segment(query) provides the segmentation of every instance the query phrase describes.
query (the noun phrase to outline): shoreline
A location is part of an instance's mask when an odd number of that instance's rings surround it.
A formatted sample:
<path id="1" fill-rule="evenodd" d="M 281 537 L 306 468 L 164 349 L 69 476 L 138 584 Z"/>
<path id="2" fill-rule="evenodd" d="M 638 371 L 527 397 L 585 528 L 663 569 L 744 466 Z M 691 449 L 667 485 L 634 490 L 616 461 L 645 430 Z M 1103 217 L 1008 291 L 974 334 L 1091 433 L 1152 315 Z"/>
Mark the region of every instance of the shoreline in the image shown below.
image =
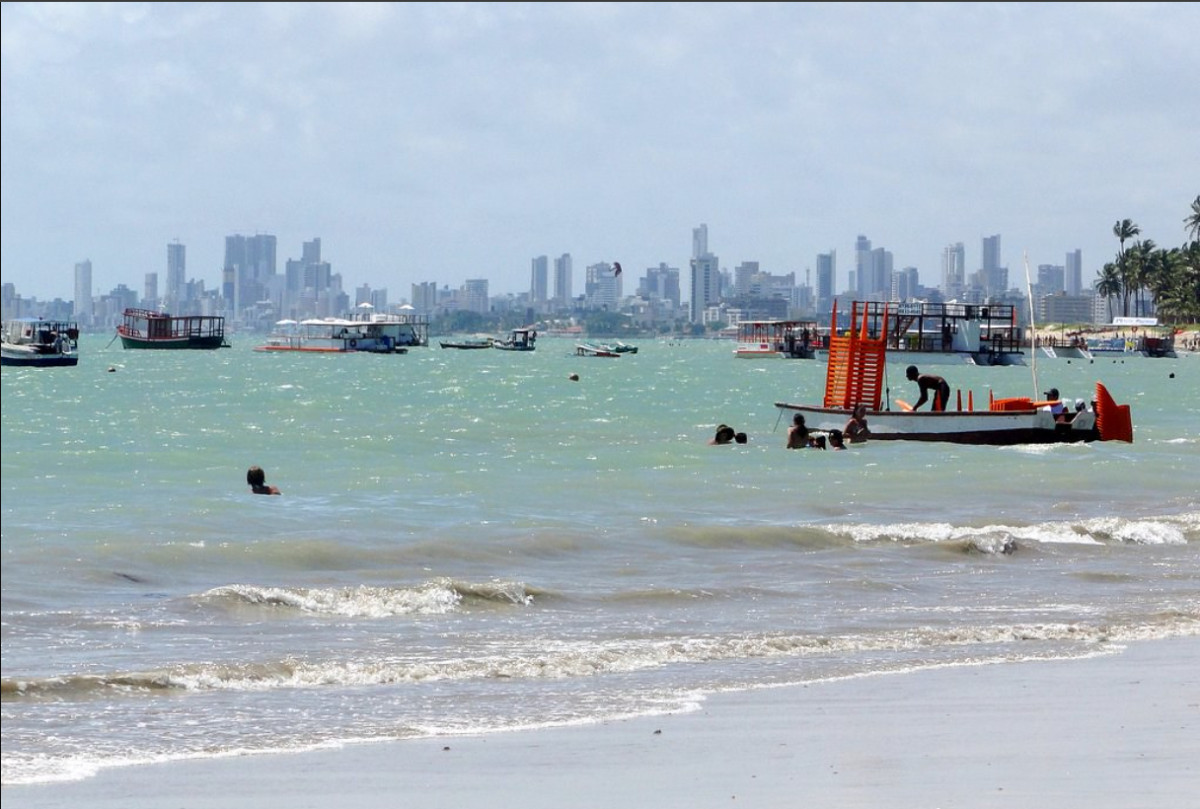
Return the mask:
<path id="1" fill-rule="evenodd" d="M 1200 778 L 1200 636 L 1131 643 L 1115 654 L 1089 658 L 947 668 L 713 695 L 696 712 L 539 730 L 365 743 L 322 751 L 195 760 L 109 769 L 82 781 L 3 787 L 7 807 L 109 809 L 312 807 L 349 806 L 365 809 L 412 805 L 424 808 L 518 804 L 524 809 L 655 805 L 656 809 L 680 809 L 737 804 L 759 807 L 1000 807 L 1052 805 L 1060 809 L 1129 809 L 1188 805 Z"/>

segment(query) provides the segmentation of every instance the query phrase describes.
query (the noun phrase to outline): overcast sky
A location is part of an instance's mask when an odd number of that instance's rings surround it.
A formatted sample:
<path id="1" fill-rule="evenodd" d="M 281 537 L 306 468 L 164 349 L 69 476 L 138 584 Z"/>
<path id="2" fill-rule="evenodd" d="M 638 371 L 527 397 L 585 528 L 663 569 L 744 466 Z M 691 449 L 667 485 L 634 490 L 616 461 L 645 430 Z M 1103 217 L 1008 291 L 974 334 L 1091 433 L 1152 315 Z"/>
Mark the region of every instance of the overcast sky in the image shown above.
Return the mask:
<path id="1" fill-rule="evenodd" d="M 186 244 L 188 277 L 218 285 L 226 235 L 275 234 L 280 271 L 315 236 L 348 291 L 364 283 L 387 290 L 393 304 L 410 297 L 412 283 L 427 281 L 456 288 L 469 278 L 490 278 L 492 294 L 529 291 L 531 258 L 572 254 L 578 293 L 588 263 L 621 261 L 629 293 L 647 266 L 680 267 L 685 290 L 693 227 L 707 223 L 710 249 L 727 269 L 747 260 L 815 284 L 815 256 L 836 249 L 838 290 L 845 288 L 858 234 L 893 253 L 895 267 L 916 266 L 925 285 L 940 285 L 943 248 L 962 241 L 969 271 L 980 267 L 982 238 L 999 233 L 1012 284 L 1024 286 L 1023 262 L 1062 265 L 1069 250 L 1082 249 L 1085 283 L 1118 251 L 1112 225 L 1128 217 L 1161 247 L 1184 244 L 1184 221 L 1200 189 L 1200 5 L 1191 3 L 1085 4 L 418 4 L 2 4 L 2 275 L 23 297 L 72 299 L 74 263 L 90 258 L 97 294 L 124 283 L 140 293 L 147 271 L 165 281 L 167 243 Z"/>

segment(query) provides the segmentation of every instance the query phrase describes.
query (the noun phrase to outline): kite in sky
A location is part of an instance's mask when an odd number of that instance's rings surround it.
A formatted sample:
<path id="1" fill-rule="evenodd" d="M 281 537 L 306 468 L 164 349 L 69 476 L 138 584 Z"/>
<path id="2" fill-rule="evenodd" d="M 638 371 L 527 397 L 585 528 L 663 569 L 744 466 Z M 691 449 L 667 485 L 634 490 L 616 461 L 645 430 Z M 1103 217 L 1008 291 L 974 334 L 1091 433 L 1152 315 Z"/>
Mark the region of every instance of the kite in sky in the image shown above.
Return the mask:
<path id="1" fill-rule="evenodd" d="M 622 270 L 621 266 L 619 262 L 614 262 L 613 267 L 614 265 L 614 277 L 621 276 Z"/>

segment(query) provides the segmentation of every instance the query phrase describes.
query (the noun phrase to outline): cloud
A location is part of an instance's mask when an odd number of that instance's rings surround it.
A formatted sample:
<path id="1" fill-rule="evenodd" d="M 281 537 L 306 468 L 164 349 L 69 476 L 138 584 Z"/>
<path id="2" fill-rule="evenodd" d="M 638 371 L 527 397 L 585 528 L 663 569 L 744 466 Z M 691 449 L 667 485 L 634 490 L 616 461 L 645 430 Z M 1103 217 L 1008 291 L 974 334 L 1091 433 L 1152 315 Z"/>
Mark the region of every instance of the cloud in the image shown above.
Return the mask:
<path id="1" fill-rule="evenodd" d="M 708 223 L 712 248 L 725 267 L 753 259 L 771 273 L 804 272 L 819 252 L 837 249 L 843 286 L 857 234 L 893 252 L 896 267 L 917 266 L 925 283 L 938 283 L 943 246 L 962 241 L 973 270 L 983 236 L 1002 234 L 1005 263 L 1062 263 L 1066 252 L 1082 248 L 1087 275 L 1115 254 L 1112 222 L 1131 217 L 1160 245 L 1182 243 L 1182 222 L 1197 191 L 1193 155 L 1200 114 L 1192 79 L 1200 67 L 1190 33 L 1200 27 L 1200 8 L 1192 4 L 63 4 L 7 3 L 3 5 L 2 227 L 0 251 L 4 277 L 23 295 L 71 297 L 73 263 L 90 256 L 100 291 L 165 270 L 165 244 L 177 237 L 188 246 L 188 274 L 216 284 L 227 234 L 266 232 L 278 236 L 281 262 L 316 235 L 348 288 L 366 283 L 405 298 L 411 283 L 489 277 L 494 292 L 526 290 L 531 256 L 572 253 L 577 269 L 618 254 L 633 276 L 660 262 L 686 268 L 693 226 Z"/>

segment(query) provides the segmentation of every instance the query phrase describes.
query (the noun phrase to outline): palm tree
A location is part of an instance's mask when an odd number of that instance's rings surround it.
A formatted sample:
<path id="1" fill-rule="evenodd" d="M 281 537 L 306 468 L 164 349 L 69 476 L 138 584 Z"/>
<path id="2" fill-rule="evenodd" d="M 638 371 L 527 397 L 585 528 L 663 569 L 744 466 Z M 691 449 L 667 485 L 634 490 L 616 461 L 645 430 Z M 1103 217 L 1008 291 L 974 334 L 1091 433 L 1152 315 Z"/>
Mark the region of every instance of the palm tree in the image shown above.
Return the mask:
<path id="1" fill-rule="evenodd" d="M 1151 284 L 1151 280 L 1157 247 L 1153 240 L 1137 241 L 1127 255 L 1130 265 L 1129 270 L 1131 289 L 1135 304 L 1135 315 L 1140 316 L 1146 312 L 1146 293 Z"/>
<path id="2" fill-rule="evenodd" d="M 1191 205 L 1192 212 L 1184 221 L 1188 233 L 1192 241 L 1200 241 L 1200 195 L 1198 195 Z"/>
<path id="3" fill-rule="evenodd" d="M 1129 312 L 1129 300 L 1132 289 L 1131 280 L 1128 275 L 1126 260 L 1125 242 L 1140 234 L 1140 228 L 1129 219 L 1116 221 L 1113 227 L 1113 233 L 1119 239 L 1120 245 L 1118 256 L 1118 269 L 1121 280 L 1122 308 L 1122 315 L 1128 316 Z"/>
<path id="4" fill-rule="evenodd" d="M 1108 301 L 1109 322 L 1112 322 L 1113 312 L 1113 298 L 1122 291 L 1122 283 L 1119 270 L 1116 264 L 1109 262 L 1104 265 L 1096 285 L 1096 292 Z"/>
<path id="5" fill-rule="evenodd" d="M 1155 290 L 1155 300 L 1160 317 L 1177 323 L 1182 322 L 1195 323 L 1200 320 L 1200 241 L 1193 241 L 1186 247 L 1160 251 L 1162 272 Z"/>

